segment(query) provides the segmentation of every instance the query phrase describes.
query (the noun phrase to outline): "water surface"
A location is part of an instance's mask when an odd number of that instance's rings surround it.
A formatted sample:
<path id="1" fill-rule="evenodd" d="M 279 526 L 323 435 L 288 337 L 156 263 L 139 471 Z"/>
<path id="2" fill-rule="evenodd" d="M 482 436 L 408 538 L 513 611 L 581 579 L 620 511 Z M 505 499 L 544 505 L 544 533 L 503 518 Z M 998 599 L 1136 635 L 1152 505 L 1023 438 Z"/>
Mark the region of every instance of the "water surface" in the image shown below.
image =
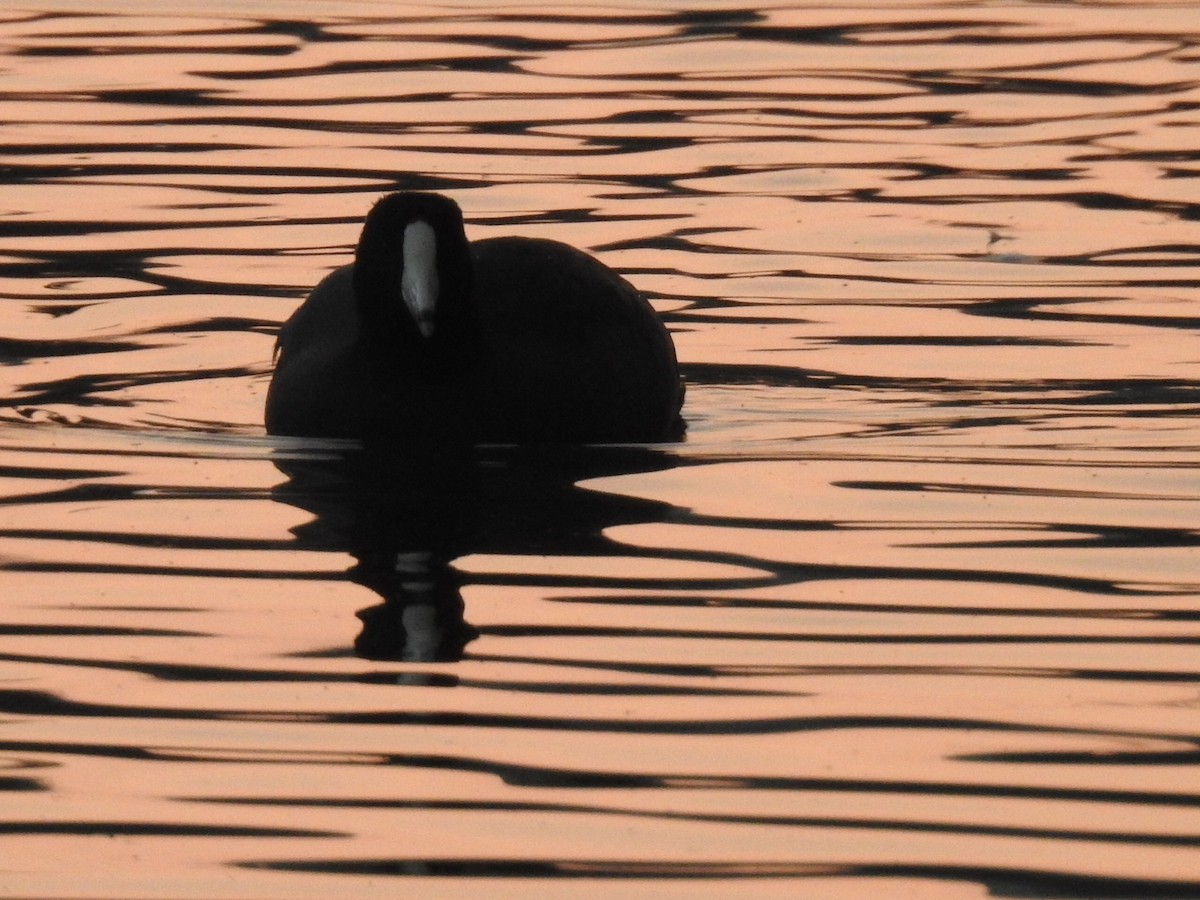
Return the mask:
<path id="1" fill-rule="evenodd" d="M 190 7 L 113 0 L 49 5 L 30 0 L 1 13 L 0 372 L 0 896 L 16 898 L 263 898 L 419 896 L 1200 897 L 1198 666 L 1200 265 L 1200 12 L 1189 2 L 796 4 L 521 7 L 259 2 Z M 589 249 L 644 289 L 673 331 L 688 383 L 686 442 L 653 447 L 467 448 L 450 455 L 363 453 L 346 444 L 265 438 L 260 421 L 275 329 L 322 274 L 348 261 L 362 215 L 382 192 L 444 190 L 464 206 L 471 236 L 546 235 Z"/>

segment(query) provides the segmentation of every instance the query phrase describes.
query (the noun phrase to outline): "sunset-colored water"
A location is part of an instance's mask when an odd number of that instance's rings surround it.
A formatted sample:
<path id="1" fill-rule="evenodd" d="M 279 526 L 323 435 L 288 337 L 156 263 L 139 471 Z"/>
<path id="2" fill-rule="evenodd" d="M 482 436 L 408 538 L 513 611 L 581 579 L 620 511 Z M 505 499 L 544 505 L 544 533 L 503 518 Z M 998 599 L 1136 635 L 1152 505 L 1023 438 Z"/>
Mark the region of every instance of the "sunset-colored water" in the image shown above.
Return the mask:
<path id="1" fill-rule="evenodd" d="M 156 900 L 414 897 L 801 897 L 805 898 L 1200 897 L 1200 11 L 1194 2 L 702 3 L 401 5 L 363 0 L 179 4 L 169 0 L 17 1 L 0 14 L 0 392 L 0 897 Z M 264 436 L 261 419 L 275 330 L 325 272 L 348 261 L 364 213 L 383 192 L 442 190 L 464 207 L 470 236 L 546 235 L 589 250 L 643 289 L 672 330 L 688 385 L 685 442 L 651 447 L 466 448 L 432 454 Z M 436 603 L 383 603 L 401 572 L 432 582 Z"/>

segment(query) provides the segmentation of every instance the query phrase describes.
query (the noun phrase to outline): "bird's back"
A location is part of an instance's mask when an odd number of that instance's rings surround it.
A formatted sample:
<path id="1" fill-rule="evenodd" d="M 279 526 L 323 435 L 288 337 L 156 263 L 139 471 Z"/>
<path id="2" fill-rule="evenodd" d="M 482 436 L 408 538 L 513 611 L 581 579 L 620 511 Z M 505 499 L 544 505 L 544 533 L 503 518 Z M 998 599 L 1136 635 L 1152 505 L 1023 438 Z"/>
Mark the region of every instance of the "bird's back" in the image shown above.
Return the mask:
<path id="1" fill-rule="evenodd" d="M 628 282 L 589 255 L 560 242 L 526 238 L 494 238 L 472 243 L 476 298 L 482 327 L 486 370 L 480 380 L 483 418 L 495 432 L 521 432 L 551 439 L 591 441 L 650 441 L 670 438 L 677 425 L 682 395 L 673 343 L 654 309 Z"/>

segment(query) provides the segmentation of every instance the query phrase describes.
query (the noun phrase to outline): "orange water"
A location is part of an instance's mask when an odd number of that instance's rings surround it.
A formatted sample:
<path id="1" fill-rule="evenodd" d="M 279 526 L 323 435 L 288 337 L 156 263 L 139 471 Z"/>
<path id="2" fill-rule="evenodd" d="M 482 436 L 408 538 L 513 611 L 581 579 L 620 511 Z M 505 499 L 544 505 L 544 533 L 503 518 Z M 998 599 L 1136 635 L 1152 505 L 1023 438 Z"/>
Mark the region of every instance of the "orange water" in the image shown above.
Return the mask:
<path id="1" fill-rule="evenodd" d="M 368 2 L 80 2 L 73 6 L 21 2 L 0 14 L 0 359 L 0 891 L 4 898 L 652 897 L 1200 897 L 1200 710 L 1197 603 L 1200 586 L 1200 154 L 1200 15 L 1193 2 L 726 4 L 400 6 Z M 343 445 L 266 439 L 260 422 L 274 329 L 324 272 L 347 261 L 362 215 L 379 193 L 398 188 L 441 189 L 463 205 L 471 235 L 549 235 L 591 250 L 646 291 L 673 330 L 688 383 L 686 442 L 653 448 L 479 449 L 453 459 L 365 458 Z M 359 610 L 378 605 L 398 559 L 426 569 L 442 601 L 410 612 L 408 662 L 355 656 Z"/>

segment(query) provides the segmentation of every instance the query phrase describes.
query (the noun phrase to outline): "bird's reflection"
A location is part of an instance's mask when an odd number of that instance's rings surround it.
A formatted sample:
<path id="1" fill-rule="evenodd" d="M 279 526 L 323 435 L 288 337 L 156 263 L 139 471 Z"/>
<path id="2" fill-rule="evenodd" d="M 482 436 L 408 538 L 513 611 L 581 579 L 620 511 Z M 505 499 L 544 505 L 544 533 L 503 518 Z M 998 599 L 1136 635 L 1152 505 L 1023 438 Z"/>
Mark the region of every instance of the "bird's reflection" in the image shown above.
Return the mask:
<path id="1" fill-rule="evenodd" d="M 274 490 L 275 499 L 313 513 L 314 519 L 292 530 L 301 548 L 350 553 L 356 560 L 347 577 L 379 595 L 383 602 L 357 612 L 363 626 L 354 644 L 356 653 L 367 659 L 420 661 L 457 660 L 478 633 L 466 620 L 462 589 L 466 579 L 451 562 L 470 553 L 560 555 L 614 554 L 614 549 L 601 532 L 614 525 L 663 520 L 672 507 L 662 503 L 579 488 L 578 483 L 587 478 L 668 469 L 678 462 L 669 452 L 649 447 L 600 447 L 558 446 L 489 448 L 380 444 L 300 458 L 278 458 L 275 463 L 289 478 Z"/>

